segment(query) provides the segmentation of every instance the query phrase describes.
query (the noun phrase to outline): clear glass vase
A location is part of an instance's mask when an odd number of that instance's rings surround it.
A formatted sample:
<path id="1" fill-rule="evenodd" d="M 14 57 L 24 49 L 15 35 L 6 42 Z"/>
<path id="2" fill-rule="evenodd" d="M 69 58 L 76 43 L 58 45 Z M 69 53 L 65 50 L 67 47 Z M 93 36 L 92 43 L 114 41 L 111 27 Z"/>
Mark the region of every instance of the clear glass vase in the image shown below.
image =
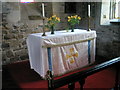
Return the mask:
<path id="1" fill-rule="evenodd" d="M 54 26 L 51 26 L 51 34 L 54 34 Z"/>
<path id="2" fill-rule="evenodd" d="M 71 32 L 74 32 L 74 25 L 72 25 L 71 28 Z"/>

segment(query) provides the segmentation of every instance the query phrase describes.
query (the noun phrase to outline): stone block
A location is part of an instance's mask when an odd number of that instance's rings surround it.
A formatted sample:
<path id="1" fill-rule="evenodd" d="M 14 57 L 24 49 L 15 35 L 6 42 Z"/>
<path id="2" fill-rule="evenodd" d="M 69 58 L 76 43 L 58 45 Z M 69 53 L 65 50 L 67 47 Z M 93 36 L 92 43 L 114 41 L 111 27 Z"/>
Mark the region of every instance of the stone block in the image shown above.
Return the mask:
<path id="1" fill-rule="evenodd" d="M 28 30 L 24 29 L 19 30 L 22 32 L 26 32 Z"/>
<path id="2" fill-rule="evenodd" d="M 15 38 L 15 35 L 13 34 L 7 34 L 3 36 L 5 37 L 4 38 L 5 40 Z"/>
<path id="3" fill-rule="evenodd" d="M 19 49 L 21 50 L 16 50 L 15 52 L 15 56 L 22 56 L 26 54 L 27 54 L 27 50 L 25 49 Z"/>
<path id="4" fill-rule="evenodd" d="M 7 58 L 6 54 L 3 50 L 2 55 L 2 60 Z"/>
<path id="5" fill-rule="evenodd" d="M 8 34 L 8 30 L 4 30 L 6 29 L 2 30 L 2 34 Z"/>
<path id="6" fill-rule="evenodd" d="M 26 45 L 26 42 L 25 39 L 22 43 L 22 45 Z"/>
<path id="7" fill-rule="evenodd" d="M 8 58 L 13 57 L 14 57 L 14 52 L 12 50 L 8 50 L 7 52 L 6 50 L 6 55 Z"/>
<path id="8" fill-rule="evenodd" d="M 2 48 L 10 48 L 10 44 L 5 42 L 2 43 Z"/>
<path id="9" fill-rule="evenodd" d="M 10 47 L 13 48 L 18 48 L 19 46 L 19 40 L 15 39 L 12 39 L 8 42 L 10 43 Z"/>
<path id="10" fill-rule="evenodd" d="M 12 30 L 11 33 L 18 34 L 19 32 L 19 30 Z"/>
<path id="11" fill-rule="evenodd" d="M 13 56 L 15 57 L 11 57 L 10 60 L 11 63 L 22 60 L 20 58 L 20 56 Z"/>
<path id="12" fill-rule="evenodd" d="M 22 34 L 18 34 L 17 39 L 20 39 L 24 37 L 24 35 Z"/>
<path id="13" fill-rule="evenodd" d="M 29 59 L 28 55 L 24 55 L 22 56 L 21 54 L 20 59 L 23 60 L 28 60 Z"/>

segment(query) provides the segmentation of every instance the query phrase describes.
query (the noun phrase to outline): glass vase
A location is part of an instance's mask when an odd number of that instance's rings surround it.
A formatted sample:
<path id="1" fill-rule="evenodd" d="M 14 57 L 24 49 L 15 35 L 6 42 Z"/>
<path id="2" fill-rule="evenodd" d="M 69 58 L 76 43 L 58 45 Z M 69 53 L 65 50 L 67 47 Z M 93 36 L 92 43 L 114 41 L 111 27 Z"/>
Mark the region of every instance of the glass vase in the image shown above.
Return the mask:
<path id="1" fill-rule="evenodd" d="M 51 34 L 54 34 L 54 26 L 51 26 Z"/>
<path id="2" fill-rule="evenodd" d="M 71 26 L 71 32 L 74 32 L 74 26 Z"/>

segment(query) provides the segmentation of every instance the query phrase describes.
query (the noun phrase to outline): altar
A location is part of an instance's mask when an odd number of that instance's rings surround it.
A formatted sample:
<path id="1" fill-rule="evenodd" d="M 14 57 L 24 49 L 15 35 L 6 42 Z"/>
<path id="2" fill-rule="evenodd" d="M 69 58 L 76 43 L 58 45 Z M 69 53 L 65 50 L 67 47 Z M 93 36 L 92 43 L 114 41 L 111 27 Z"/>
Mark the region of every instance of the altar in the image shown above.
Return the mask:
<path id="1" fill-rule="evenodd" d="M 34 69 L 42 78 L 46 78 L 46 72 L 49 70 L 51 70 L 55 76 L 58 76 L 74 70 L 84 67 L 90 64 L 94 63 L 95 59 L 95 53 L 96 31 L 88 31 L 79 29 L 75 29 L 75 31 L 73 32 L 66 32 L 66 30 L 60 31 L 55 31 L 55 34 L 50 34 L 50 32 L 46 32 L 46 35 L 48 36 L 42 36 L 42 33 L 38 33 L 30 34 L 27 39 L 28 54 L 29 54 L 30 65 L 31 69 Z"/>

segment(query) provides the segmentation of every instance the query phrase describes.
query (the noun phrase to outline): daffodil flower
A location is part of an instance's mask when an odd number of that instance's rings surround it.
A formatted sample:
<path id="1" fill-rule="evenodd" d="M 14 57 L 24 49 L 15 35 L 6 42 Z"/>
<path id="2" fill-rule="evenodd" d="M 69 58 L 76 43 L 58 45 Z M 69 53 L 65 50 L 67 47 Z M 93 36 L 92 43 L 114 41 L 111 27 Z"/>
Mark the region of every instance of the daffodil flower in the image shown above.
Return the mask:
<path id="1" fill-rule="evenodd" d="M 79 24 L 80 21 L 78 20 L 81 20 L 81 17 L 77 15 L 73 15 L 75 16 L 68 16 L 68 21 L 71 26 L 74 26 L 75 24 Z"/>
<path id="2" fill-rule="evenodd" d="M 47 25 L 50 29 L 50 27 L 54 27 L 56 24 L 60 22 L 60 18 L 55 15 L 54 15 L 49 18 L 47 18 L 48 22 L 47 21 L 48 25 Z"/>

